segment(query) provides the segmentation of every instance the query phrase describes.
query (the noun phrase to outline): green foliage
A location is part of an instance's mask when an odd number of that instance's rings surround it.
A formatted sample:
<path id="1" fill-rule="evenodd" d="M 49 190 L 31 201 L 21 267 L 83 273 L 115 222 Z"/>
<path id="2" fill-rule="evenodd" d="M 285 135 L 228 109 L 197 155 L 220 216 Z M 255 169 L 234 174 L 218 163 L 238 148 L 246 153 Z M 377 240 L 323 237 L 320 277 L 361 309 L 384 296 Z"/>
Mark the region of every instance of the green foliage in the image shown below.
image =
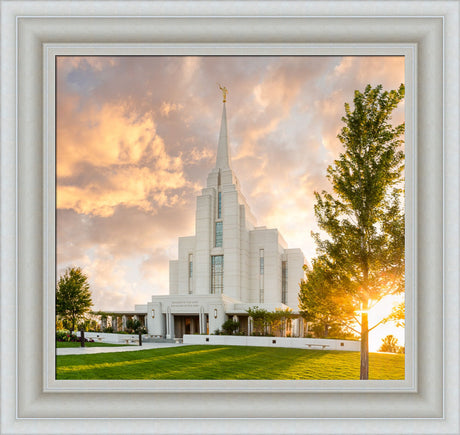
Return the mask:
<path id="1" fill-rule="evenodd" d="M 243 380 L 256 379 L 286 379 L 302 380 L 325 379 L 359 379 L 360 356 L 358 352 L 256 347 L 236 346 L 196 345 L 127 352 L 101 353 L 97 354 L 56 356 L 56 379 L 63 379 L 189 379 L 238 379 Z M 370 358 L 370 379 L 404 379 L 404 356 L 395 354 L 383 354 L 371 353 Z"/>
<path id="2" fill-rule="evenodd" d="M 394 307 L 390 315 L 385 319 L 385 323 L 391 321 L 395 323 L 397 327 L 404 327 L 405 325 L 405 303 L 403 302 Z"/>
<path id="3" fill-rule="evenodd" d="M 359 337 L 355 333 L 347 331 L 347 328 L 337 323 L 328 324 L 318 323 L 309 324 L 309 333 L 306 338 L 324 338 L 331 339 L 354 340 L 359 340 Z"/>
<path id="4" fill-rule="evenodd" d="M 56 331 L 56 342 L 78 342 L 81 340 L 80 339 L 76 334 L 71 332 L 67 330 L 58 330 L 60 331 Z"/>
<path id="5" fill-rule="evenodd" d="M 82 318 L 80 323 L 79 321 L 77 328 L 79 331 L 83 329 L 85 332 L 90 331 L 95 331 L 97 326 L 97 322 L 93 320 L 84 318 L 83 320 Z"/>
<path id="6" fill-rule="evenodd" d="M 66 270 L 63 276 L 60 277 L 56 287 L 56 314 L 62 318 L 66 322 L 70 322 L 70 329 L 73 331 L 77 322 L 87 313 L 92 305 L 91 295 L 87 278 L 80 267 L 71 267 Z"/>
<path id="7" fill-rule="evenodd" d="M 398 340 L 392 335 L 388 335 L 383 339 L 382 340 L 382 344 L 379 350 L 379 352 L 386 352 L 397 353 L 399 349 L 398 342 Z"/>
<path id="8" fill-rule="evenodd" d="M 238 330 L 240 325 L 239 322 L 228 319 L 222 325 L 222 329 L 223 335 L 231 335 L 235 334 Z"/>
<path id="9" fill-rule="evenodd" d="M 334 285 L 333 272 L 328 268 L 327 263 L 322 256 L 312 260 L 312 266 L 303 266 L 307 277 L 300 283 L 299 302 L 299 308 L 303 318 L 310 324 L 309 329 L 314 332 L 314 336 L 318 338 L 356 338 L 347 328 L 347 324 L 353 321 L 355 307 L 345 291 L 341 287 Z"/>
<path id="10" fill-rule="evenodd" d="M 269 314 L 267 310 L 254 306 L 256 307 L 250 307 L 246 310 L 249 315 L 253 320 L 253 335 L 264 335 L 267 331 L 269 320 Z"/>
<path id="11" fill-rule="evenodd" d="M 332 279 L 364 305 L 370 299 L 379 300 L 383 295 L 402 291 L 404 282 L 404 220 L 402 178 L 404 163 L 404 152 L 399 149 L 402 141 L 399 137 L 404 133 L 404 124 L 393 128 L 388 122 L 392 111 L 404 95 L 404 85 L 398 91 L 382 92 L 382 86 L 373 89 L 368 85 L 364 93 L 355 92 L 355 111 L 346 104 L 346 117 L 342 118 L 346 125 L 338 137 L 346 149 L 328 170 L 328 178 L 332 185 L 334 195 L 327 192 L 315 193 L 317 200 L 315 211 L 319 226 L 329 237 L 323 241 L 318 233 L 313 234 L 320 254 L 333 274 Z"/>
<path id="12" fill-rule="evenodd" d="M 278 309 L 271 312 L 257 306 L 253 307 L 249 307 L 246 311 L 253 320 L 253 330 L 252 335 L 257 336 L 283 336 L 287 328 L 289 328 L 292 317 L 292 310 L 288 308 L 284 310 Z"/>
<path id="13" fill-rule="evenodd" d="M 278 309 L 272 312 L 268 312 L 268 317 L 269 329 L 271 333 L 275 336 L 282 336 L 286 335 L 286 331 L 290 329 L 292 316 L 292 309 L 288 308 L 284 310 Z"/>
<path id="14" fill-rule="evenodd" d="M 351 305 L 362 311 L 361 328 L 362 379 L 368 379 L 368 338 L 369 327 L 366 313 L 372 302 L 377 302 L 386 295 L 400 293 L 404 288 L 404 187 L 403 182 L 404 154 L 401 148 L 403 142 L 404 124 L 393 127 L 390 122 L 392 113 L 404 96 L 404 84 L 397 90 L 383 91 L 381 84 L 373 89 L 369 84 L 363 93 L 355 90 L 353 110 L 345 103 L 345 117 L 341 118 L 345 125 L 338 136 L 344 150 L 329 168 L 327 177 L 331 184 L 332 192 L 315 192 L 316 199 L 315 212 L 319 227 L 327 236 L 323 237 L 318 233 L 312 233 L 317 245 L 319 270 L 314 270 L 309 278 L 323 285 L 306 285 L 301 292 L 305 292 L 308 287 L 316 292 L 323 292 L 332 304 L 338 294 L 347 307 Z M 350 320 L 339 313 L 338 320 L 346 322 Z M 335 310 L 329 310 L 329 314 L 333 314 Z"/>
<path id="15" fill-rule="evenodd" d="M 139 333 L 144 334 L 148 331 L 143 327 L 141 322 L 137 319 L 128 319 L 126 323 L 126 328 L 128 333 L 134 333 L 138 334 Z"/>

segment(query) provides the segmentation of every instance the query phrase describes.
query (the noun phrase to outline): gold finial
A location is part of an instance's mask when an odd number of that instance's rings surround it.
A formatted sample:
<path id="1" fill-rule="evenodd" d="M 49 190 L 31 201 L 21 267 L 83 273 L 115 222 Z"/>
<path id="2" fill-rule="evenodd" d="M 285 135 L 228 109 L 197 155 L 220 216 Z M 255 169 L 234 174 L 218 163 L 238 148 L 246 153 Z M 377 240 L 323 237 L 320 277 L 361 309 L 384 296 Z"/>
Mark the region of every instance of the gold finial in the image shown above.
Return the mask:
<path id="1" fill-rule="evenodd" d="M 219 84 L 219 88 L 222 92 L 223 96 L 223 100 L 224 104 L 226 102 L 226 98 L 228 91 L 226 87 Z"/>

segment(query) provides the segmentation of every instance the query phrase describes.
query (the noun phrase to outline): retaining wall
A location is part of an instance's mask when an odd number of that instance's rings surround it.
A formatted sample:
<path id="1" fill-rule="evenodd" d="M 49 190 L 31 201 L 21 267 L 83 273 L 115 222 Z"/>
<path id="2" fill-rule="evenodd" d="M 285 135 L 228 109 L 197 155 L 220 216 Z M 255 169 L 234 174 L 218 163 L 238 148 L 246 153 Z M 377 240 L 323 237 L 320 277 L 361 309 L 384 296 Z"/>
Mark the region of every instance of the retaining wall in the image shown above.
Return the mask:
<path id="1" fill-rule="evenodd" d="M 91 332 L 85 332 L 84 335 L 86 339 L 92 339 L 96 342 L 110 343 L 117 344 L 125 344 L 129 343 L 138 342 L 139 337 L 138 334 L 119 334 L 113 333 Z M 77 337 L 80 337 L 80 331 L 76 331 Z"/>
<path id="2" fill-rule="evenodd" d="M 349 340 L 325 339 L 299 338 L 277 337 L 238 336 L 212 335 L 183 335 L 183 344 L 201 344 L 224 345 L 250 346 L 269 347 L 280 347 L 295 348 L 312 349 L 329 350 L 352 351 L 360 351 L 360 342 Z"/>

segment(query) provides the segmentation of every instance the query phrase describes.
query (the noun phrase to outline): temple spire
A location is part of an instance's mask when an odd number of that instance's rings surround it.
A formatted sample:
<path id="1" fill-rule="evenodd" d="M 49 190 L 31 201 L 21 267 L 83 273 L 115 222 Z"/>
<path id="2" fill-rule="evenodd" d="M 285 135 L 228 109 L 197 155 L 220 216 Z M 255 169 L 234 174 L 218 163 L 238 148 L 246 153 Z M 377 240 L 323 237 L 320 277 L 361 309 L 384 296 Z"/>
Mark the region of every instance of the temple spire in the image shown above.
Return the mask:
<path id="1" fill-rule="evenodd" d="M 227 125 L 226 108 L 226 97 L 228 92 L 226 88 L 219 85 L 220 88 L 223 94 L 223 107 L 221 125 L 218 144 L 216 163 L 216 168 L 223 169 L 230 169 L 230 153 L 228 141 Z"/>

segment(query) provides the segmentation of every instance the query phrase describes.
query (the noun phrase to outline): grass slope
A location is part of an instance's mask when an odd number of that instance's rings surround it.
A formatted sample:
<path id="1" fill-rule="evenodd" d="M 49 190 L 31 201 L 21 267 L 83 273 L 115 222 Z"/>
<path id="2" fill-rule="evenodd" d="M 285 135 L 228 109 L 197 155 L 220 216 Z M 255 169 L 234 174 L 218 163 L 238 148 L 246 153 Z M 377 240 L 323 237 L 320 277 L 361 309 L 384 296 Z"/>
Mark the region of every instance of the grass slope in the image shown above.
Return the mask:
<path id="1" fill-rule="evenodd" d="M 57 356 L 56 378 L 60 380 L 67 379 L 111 379 L 116 380 L 137 379 L 226 380 L 230 379 L 263 380 L 288 379 L 297 380 L 334 379 L 359 379 L 360 357 L 359 352 L 350 352 L 276 348 L 206 345 L 196 345 L 192 346 L 176 347 L 130 352 Z M 404 355 L 370 353 L 370 379 L 404 379 Z"/>
<path id="2" fill-rule="evenodd" d="M 133 345 L 119 344 L 106 343 L 98 342 L 86 342 L 84 347 L 114 347 L 127 346 L 131 346 Z M 59 348 L 77 348 L 81 346 L 80 342 L 56 342 L 56 347 Z"/>

